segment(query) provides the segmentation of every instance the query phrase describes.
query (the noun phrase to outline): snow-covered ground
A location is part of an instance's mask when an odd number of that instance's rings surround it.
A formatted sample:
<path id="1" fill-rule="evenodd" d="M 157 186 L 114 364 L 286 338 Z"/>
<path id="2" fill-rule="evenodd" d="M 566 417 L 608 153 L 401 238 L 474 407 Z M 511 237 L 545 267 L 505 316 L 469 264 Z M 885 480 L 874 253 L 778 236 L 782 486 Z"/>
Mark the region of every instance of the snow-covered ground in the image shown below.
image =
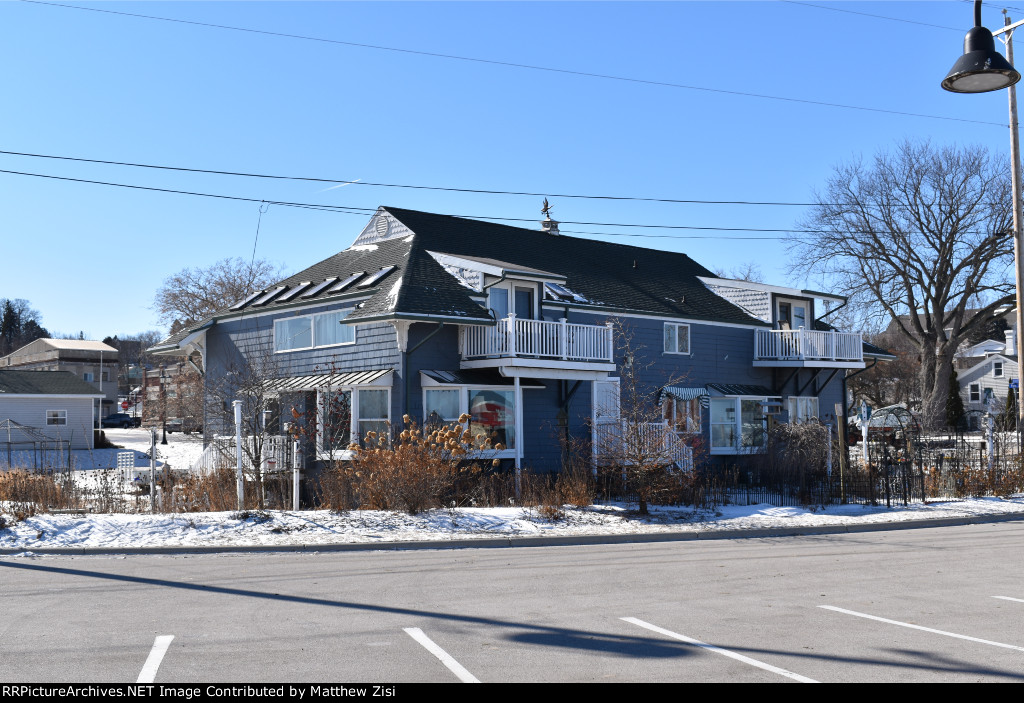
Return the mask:
<path id="1" fill-rule="evenodd" d="M 558 519 L 547 519 L 534 508 L 467 508 L 434 510 L 414 516 L 381 511 L 353 511 L 345 513 L 322 511 L 272 511 L 261 514 L 193 513 L 150 515 L 112 514 L 72 515 L 38 515 L 0 529 L 0 549 L 30 551 L 48 548 L 91 548 L 261 546 L 303 545 L 310 546 L 349 543 L 376 543 L 465 540 L 469 539 L 657 534 L 783 528 L 808 529 L 947 518 L 1019 515 L 1024 520 L 1024 494 L 1007 499 L 993 498 L 938 502 L 895 507 L 848 505 L 824 509 L 782 508 L 767 505 L 724 506 L 710 512 L 681 508 L 654 508 L 651 517 L 641 518 L 620 505 L 593 506 L 583 509 L 566 507 Z"/>
<path id="2" fill-rule="evenodd" d="M 729 505 L 710 510 L 653 506 L 651 516 L 641 517 L 625 505 L 603 505 L 580 509 L 566 506 L 552 519 L 532 507 L 435 509 L 415 516 L 381 511 L 353 511 L 339 514 L 326 511 L 269 511 L 264 513 L 94 514 L 37 515 L 18 522 L 0 505 L 4 527 L 0 528 L 0 549 L 27 552 L 49 548 L 97 548 L 259 546 L 311 546 L 337 544 L 467 540 L 495 538 L 552 537 L 566 538 L 611 535 L 634 535 L 782 529 L 814 529 L 947 518 L 1024 515 L 1024 494 L 1005 499 L 997 498 L 940 501 L 895 507 L 850 505 L 811 509 L 759 505 L 747 506 Z M 115 466 L 118 451 L 133 451 L 137 468 L 149 467 L 150 431 L 145 429 L 106 430 L 107 439 L 123 448 L 79 453 L 79 467 L 101 468 Z M 202 437 L 177 433 L 168 436 L 168 445 L 157 444 L 158 468 L 165 463 L 176 469 L 186 469 L 202 454 Z M 99 471 L 87 470 L 76 472 L 82 482 L 104 477 Z"/>
<path id="3" fill-rule="evenodd" d="M 73 469 L 85 471 L 114 468 L 118 466 L 118 455 L 127 452 L 132 453 L 132 460 L 136 468 L 150 468 L 151 431 L 143 428 L 121 429 L 103 429 L 107 439 L 119 448 L 109 449 L 71 450 L 71 465 Z M 157 431 L 157 468 L 162 468 L 166 462 L 175 469 L 186 469 L 202 454 L 203 448 L 201 435 L 177 433 L 167 434 L 168 444 L 163 446 L 160 442 L 162 435 Z M 11 466 L 34 466 L 32 453 L 25 451 L 12 451 Z M 0 459 L 0 468 L 7 468 L 7 457 L 5 453 Z"/>

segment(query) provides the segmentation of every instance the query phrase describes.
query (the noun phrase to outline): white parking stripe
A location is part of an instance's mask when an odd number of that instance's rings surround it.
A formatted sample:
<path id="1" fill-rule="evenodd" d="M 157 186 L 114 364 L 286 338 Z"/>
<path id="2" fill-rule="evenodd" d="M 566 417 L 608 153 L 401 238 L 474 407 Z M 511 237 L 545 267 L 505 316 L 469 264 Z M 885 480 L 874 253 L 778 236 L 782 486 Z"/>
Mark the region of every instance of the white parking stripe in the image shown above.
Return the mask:
<path id="1" fill-rule="evenodd" d="M 404 631 L 436 657 L 464 683 L 481 683 L 474 676 L 446 652 L 425 635 L 420 628 L 403 628 Z"/>
<path id="2" fill-rule="evenodd" d="M 1000 596 L 992 596 L 993 598 L 1011 601 L 1015 602 L 1024 603 L 1024 599 L 1010 597 Z"/>
<path id="3" fill-rule="evenodd" d="M 622 620 L 678 640 L 698 646 L 748 664 L 758 668 L 790 678 L 800 682 L 809 683 L 818 683 L 817 681 L 797 674 L 781 668 L 770 665 L 740 654 L 667 630 L 638 619 L 630 617 L 623 617 Z"/>
<path id="4" fill-rule="evenodd" d="M 951 637 L 1018 651 L 1024 652 L 1024 647 L 982 639 L 960 634 L 929 628 L 913 624 L 893 620 L 827 605 L 820 605 L 817 607 L 846 614 L 899 626 Z"/>
<path id="5" fill-rule="evenodd" d="M 137 683 L 150 683 L 154 682 L 159 666 L 174 637 L 173 635 L 157 636 L 154 644 L 138 678 Z"/>

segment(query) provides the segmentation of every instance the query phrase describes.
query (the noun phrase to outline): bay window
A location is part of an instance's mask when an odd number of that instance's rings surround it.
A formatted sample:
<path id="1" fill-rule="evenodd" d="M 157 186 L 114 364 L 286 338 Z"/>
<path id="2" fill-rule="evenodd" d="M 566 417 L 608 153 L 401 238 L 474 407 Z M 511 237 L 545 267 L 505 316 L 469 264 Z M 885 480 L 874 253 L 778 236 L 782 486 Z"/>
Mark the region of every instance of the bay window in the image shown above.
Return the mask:
<path id="1" fill-rule="evenodd" d="M 765 409 L 766 398 L 721 397 L 710 399 L 711 451 L 718 454 L 745 453 L 755 451 L 764 446 L 766 440 Z"/>

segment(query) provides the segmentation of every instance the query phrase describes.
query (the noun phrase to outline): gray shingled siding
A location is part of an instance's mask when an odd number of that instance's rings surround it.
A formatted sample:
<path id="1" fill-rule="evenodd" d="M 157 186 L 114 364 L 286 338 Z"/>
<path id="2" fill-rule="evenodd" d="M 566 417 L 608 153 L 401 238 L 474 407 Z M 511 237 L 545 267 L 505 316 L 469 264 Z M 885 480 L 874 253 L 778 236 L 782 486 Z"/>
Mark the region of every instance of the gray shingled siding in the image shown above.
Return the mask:
<path id="1" fill-rule="evenodd" d="M 422 421 L 422 390 L 419 371 L 432 369 L 459 370 L 458 325 L 448 324 L 431 338 L 427 337 L 439 327 L 435 324 L 413 323 L 409 331 L 409 397 L 406 405 L 406 385 L 393 326 L 384 322 L 356 326 L 355 345 L 278 353 L 272 353 L 273 320 L 294 315 L 282 314 L 217 323 L 207 334 L 209 378 L 223 377 L 242 353 L 264 362 L 274 377 L 321 373 L 394 368 L 392 394 L 392 422 L 398 424 L 406 411 L 417 421 Z M 633 335 L 633 347 L 639 363 L 651 363 L 644 376 L 653 393 L 663 385 L 702 386 L 711 383 L 760 385 L 773 388 L 790 374 L 788 369 L 753 368 L 754 329 L 697 323 L 690 324 L 690 355 L 667 354 L 663 352 L 664 320 L 629 318 L 623 325 Z M 543 380 L 544 389 L 523 389 L 524 466 L 540 470 L 557 470 L 561 464 L 561 437 L 564 433 L 558 422 L 560 383 L 556 380 Z M 588 380 L 579 386 L 569 406 L 569 431 L 574 438 L 588 438 L 587 418 L 591 415 L 591 384 Z M 841 399 L 841 371 L 824 390 L 816 394 L 813 382 L 801 395 L 818 395 L 821 416 L 832 414 L 833 405 Z M 785 397 L 813 376 L 814 370 L 802 370 L 776 391 Z M 607 317 L 573 312 L 570 321 L 603 325 Z M 231 427 L 218 427 L 216 416 L 206 421 L 214 433 L 231 433 Z M 304 403 L 302 398 L 290 399 L 282 406 L 283 421 L 287 421 L 291 403 Z M 622 366 L 622 349 L 617 350 L 616 363 Z M 706 436 L 708 431 L 706 415 L 703 424 Z M 326 310 L 322 307 L 309 310 L 315 312 Z"/>

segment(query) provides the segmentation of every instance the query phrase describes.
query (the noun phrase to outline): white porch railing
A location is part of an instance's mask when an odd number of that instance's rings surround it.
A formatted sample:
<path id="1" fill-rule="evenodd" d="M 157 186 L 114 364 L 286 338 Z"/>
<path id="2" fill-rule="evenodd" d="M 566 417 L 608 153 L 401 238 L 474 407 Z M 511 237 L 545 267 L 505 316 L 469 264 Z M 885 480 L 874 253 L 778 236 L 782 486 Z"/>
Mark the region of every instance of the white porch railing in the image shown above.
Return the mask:
<path id="1" fill-rule="evenodd" d="M 594 448 L 595 460 L 600 464 L 606 465 L 611 462 L 620 462 L 628 465 L 640 460 L 658 463 L 673 464 L 677 469 L 688 472 L 693 470 L 693 450 L 679 438 L 678 434 L 666 422 L 658 423 L 640 423 L 634 426 L 622 420 L 618 422 L 597 423 L 594 427 Z"/>
<path id="2" fill-rule="evenodd" d="M 755 330 L 754 360 L 832 361 L 863 361 L 863 351 L 861 334 L 832 331 L 817 331 L 800 328 L 796 330 Z"/>
<path id="3" fill-rule="evenodd" d="M 207 445 L 202 454 L 189 468 L 192 473 L 206 474 L 220 468 L 234 469 L 236 465 L 235 440 L 234 436 L 217 436 Z M 290 440 L 287 436 L 266 435 L 261 448 L 262 463 L 264 472 L 270 472 L 291 469 L 293 464 Z M 247 450 L 242 451 L 243 470 L 252 471 L 253 437 L 244 437 L 243 441 Z"/>
<path id="4" fill-rule="evenodd" d="M 506 318 L 500 319 L 495 326 L 466 325 L 460 328 L 460 347 L 463 359 L 478 358 L 511 358 L 520 357 L 570 361 L 613 362 L 614 345 L 612 325 L 603 326 L 569 323 L 564 318 L 559 322 L 516 318 L 513 313 Z"/>

